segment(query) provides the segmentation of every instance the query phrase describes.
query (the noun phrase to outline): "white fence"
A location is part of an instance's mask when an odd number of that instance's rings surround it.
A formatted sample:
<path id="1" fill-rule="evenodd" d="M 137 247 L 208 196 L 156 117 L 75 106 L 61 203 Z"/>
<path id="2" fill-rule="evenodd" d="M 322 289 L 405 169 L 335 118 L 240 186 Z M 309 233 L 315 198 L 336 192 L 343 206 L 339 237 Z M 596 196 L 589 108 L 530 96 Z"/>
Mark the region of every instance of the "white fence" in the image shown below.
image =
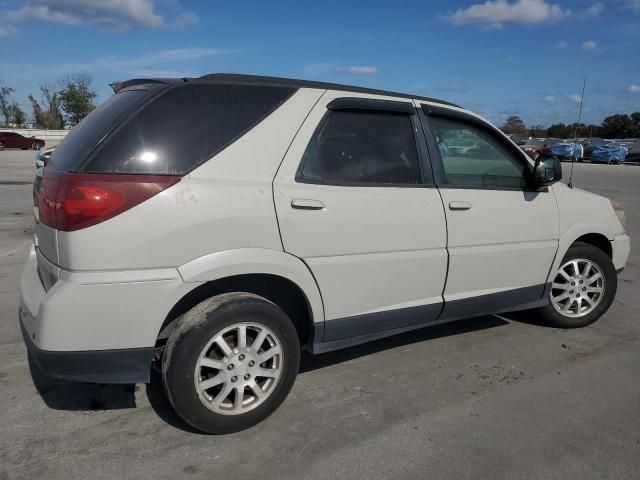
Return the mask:
<path id="1" fill-rule="evenodd" d="M 0 127 L 0 131 L 7 132 L 15 132 L 27 137 L 34 136 L 45 141 L 45 148 L 55 146 L 68 134 L 70 130 L 58 130 L 36 129 L 4 128 Z"/>

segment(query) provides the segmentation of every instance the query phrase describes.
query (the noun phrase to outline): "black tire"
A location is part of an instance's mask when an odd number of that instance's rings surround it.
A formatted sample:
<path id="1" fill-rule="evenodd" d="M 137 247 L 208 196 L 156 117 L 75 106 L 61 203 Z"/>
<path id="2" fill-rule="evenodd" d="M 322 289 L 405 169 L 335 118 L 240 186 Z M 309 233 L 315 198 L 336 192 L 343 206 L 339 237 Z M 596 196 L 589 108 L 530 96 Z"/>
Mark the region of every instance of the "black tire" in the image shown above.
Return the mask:
<path id="1" fill-rule="evenodd" d="M 41 145 L 37 142 L 33 142 L 32 147 L 33 150 L 36 151 L 40 150 L 41 149 Z"/>
<path id="2" fill-rule="evenodd" d="M 282 309 L 265 298 L 250 293 L 237 292 L 218 295 L 202 302 L 182 316 L 173 330 L 166 345 L 162 360 L 162 377 L 168 399 L 181 418 L 198 430 L 213 434 L 226 434 L 246 429 L 266 419 L 286 398 L 294 383 L 298 371 L 300 358 L 300 346 L 297 332 L 292 322 Z M 233 415 L 220 414 L 207 407 L 200 398 L 194 386 L 194 378 L 196 363 L 200 354 L 210 340 L 226 327 L 249 320 L 253 323 L 258 323 L 270 329 L 277 337 L 281 345 L 283 362 L 280 378 L 264 401 L 245 413 Z"/>
<path id="3" fill-rule="evenodd" d="M 578 259 L 586 259 L 591 261 L 596 264 L 602 270 L 605 282 L 603 296 L 598 305 L 589 313 L 581 317 L 574 317 L 566 316 L 557 311 L 549 300 L 549 304 L 539 309 L 539 313 L 543 316 L 548 323 L 555 327 L 564 328 L 577 328 L 586 326 L 591 324 L 598 320 L 609 308 L 615 297 L 617 289 L 617 274 L 614 266 L 609 256 L 600 249 L 592 245 L 580 242 L 576 242 L 569 249 L 562 260 L 561 265 L 571 260 Z"/>

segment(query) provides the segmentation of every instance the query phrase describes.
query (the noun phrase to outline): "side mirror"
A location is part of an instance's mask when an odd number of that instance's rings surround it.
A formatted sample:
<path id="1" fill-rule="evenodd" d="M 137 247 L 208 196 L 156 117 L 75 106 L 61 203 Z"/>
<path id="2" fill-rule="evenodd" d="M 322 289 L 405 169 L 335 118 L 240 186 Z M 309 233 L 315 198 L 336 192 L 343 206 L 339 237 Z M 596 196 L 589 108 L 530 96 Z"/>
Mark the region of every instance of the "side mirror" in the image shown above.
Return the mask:
<path id="1" fill-rule="evenodd" d="M 536 187 L 548 186 L 562 179 L 562 168 L 560 160 L 554 156 L 539 156 L 536 160 L 534 165 L 533 180 Z"/>

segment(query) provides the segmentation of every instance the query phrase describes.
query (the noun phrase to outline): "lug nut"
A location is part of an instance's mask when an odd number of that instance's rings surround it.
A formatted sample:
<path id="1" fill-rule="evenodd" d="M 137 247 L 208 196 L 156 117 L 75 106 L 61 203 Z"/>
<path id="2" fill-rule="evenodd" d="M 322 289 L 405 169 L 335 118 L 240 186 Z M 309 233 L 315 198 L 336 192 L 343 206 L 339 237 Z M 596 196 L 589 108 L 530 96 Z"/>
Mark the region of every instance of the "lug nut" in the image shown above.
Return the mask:
<path id="1" fill-rule="evenodd" d="M 228 370 L 233 370 L 234 366 L 233 364 L 229 364 L 227 367 Z"/>
<path id="2" fill-rule="evenodd" d="M 245 379 L 243 380 L 249 380 L 250 376 L 249 374 L 245 374 L 243 378 Z"/>
<path id="3" fill-rule="evenodd" d="M 583 286 L 582 291 L 586 291 L 586 287 L 584 287 Z"/>
<path id="4" fill-rule="evenodd" d="M 248 363 L 249 367 L 253 367 L 255 365 L 255 361 L 252 360 Z"/>
<path id="5" fill-rule="evenodd" d="M 574 286 L 575 286 L 575 282 L 571 282 L 571 285 Z"/>
<path id="6" fill-rule="evenodd" d="M 576 293 L 578 294 L 575 296 L 580 297 L 580 293 Z"/>
<path id="7" fill-rule="evenodd" d="M 572 294 L 575 292 L 572 290 L 570 290 L 569 293 Z"/>
<path id="8" fill-rule="evenodd" d="M 240 356 L 238 357 L 240 361 L 243 361 L 245 359 L 245 355 L 244 354 L 240 354 L 242 355 L 238 355 Z"/>
<path id="9" fill-rule="evenodd" d="M 237 381 L 237 376 L 234 376 L 231 378 L 231 382 L 234 383 Z"/>

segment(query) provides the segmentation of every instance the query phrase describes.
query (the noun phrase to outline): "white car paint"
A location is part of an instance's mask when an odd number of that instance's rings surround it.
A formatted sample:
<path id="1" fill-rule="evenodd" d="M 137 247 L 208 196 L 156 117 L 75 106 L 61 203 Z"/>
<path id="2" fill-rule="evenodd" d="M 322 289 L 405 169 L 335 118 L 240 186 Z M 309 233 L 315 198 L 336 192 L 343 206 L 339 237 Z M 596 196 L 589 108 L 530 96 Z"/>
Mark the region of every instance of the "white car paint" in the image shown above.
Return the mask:
<path id="1" fill-rule="evenodd" d="M 345 96 L 390 99 L 394 97 L 301 87 L 289 100 L 241 138 L 167 190 L 108 221 L 74 232 L 57 231 L 41 223 L 36 226 L 38 251 L 58 280 L 47 292 L 37 274 L 38 256 L 34 248 L 29 256 L 21 279 L 22 323 L 38 348 L 54 351 L 105 350 L 153 346 L 168 312 L 188 293 L 203 283 L 239 274 L 267 273 L 287 278 L 304 292 L 316 325 L 341 318 L 403 308 L 436 304 L 449 300 L 463 299 L 522 287 L 541 285 L 549 281 L 567 249 L 581 234 L 598 233 L 612 241 L 615 268 L 623 268 L 629 253 L 629 241 L 608 200 L 557 183 L 546 192 L 529 196 L 520 192 L 431 188 L 341 187 L 295 183 L 295 173 L 306 145 L 331 99 Z M 320 211 L 291 210 L 292 200 L 319 200 L 325 207 Z M 472 210 L 451 212 L 446 207 L 450 202 L 470 202 Z"/>

